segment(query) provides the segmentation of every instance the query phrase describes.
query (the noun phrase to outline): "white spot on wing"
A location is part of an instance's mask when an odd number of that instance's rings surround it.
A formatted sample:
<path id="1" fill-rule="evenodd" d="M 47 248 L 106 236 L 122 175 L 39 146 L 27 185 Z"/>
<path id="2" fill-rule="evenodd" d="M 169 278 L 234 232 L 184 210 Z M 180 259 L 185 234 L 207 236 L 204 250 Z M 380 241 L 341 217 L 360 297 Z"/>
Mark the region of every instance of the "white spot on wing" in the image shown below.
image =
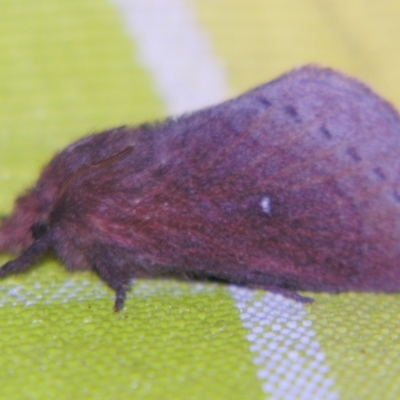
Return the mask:
<path id="1" fill-rule="evenodd" d="M 261 199 L 260 204 L 262 211 L 266 214 L 270 215 L 272 210 L 271 207 L 271 201 L 270 197 L 266 196 Z"/>

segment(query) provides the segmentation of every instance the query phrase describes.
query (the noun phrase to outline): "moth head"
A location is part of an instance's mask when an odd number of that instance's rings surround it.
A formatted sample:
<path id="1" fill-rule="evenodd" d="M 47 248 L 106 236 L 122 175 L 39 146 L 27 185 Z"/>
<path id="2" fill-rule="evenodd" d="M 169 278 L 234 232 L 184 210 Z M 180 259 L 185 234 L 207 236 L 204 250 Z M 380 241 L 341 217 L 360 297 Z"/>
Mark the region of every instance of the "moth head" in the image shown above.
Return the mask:
<path id="1" fill-rule="evenodd" d="M 39 237 L 43 235 L 44 225 L 43 221 L 46 221 L 50 208 L 50 204 L 47 204 L 33 189 L 32 191 L 17 199 L 14 209 L 9 217 L 4 217 L 0 226 L 0 252 L 4 253 L 19 254 L 33 243 Z"/>

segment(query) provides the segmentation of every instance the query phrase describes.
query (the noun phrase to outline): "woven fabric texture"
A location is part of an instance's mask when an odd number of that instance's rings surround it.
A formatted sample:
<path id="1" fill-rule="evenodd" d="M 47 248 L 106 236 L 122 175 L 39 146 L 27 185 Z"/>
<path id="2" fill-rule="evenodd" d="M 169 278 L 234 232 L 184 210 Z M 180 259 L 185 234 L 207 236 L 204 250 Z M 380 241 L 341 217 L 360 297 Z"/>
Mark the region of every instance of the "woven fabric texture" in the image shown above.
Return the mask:
<path id="1" fill-rule="evenodd" d="M 0 398 L 25 399 L 302 399 L 400 399 L 400 295 L 350 294 L 335 295 L 311 294 L 316 300 L 312 305 L 303 305 L 274 294 L 226 285 L 159 280 L 134 282 L 122 313 L 112 313 L 113 293 L 92 273 L 69 274 L 49 256 L 26 274 L 6 278 L 0 284 Z M 400 56 L 397 49 L 400 32 L 400 2 L 396 0 L 107 0 L 3 0 L 0 9 L 0 213 L 9 214 L 15 197 L 33 184 L 43 166 L 53 154 L 78 137 L 118 125 L 134 124 L 188 111 L 226 99 L 293 68 L 310 62 L 338 68 L 367 82 L 384 97 L 400 107 Z"/>

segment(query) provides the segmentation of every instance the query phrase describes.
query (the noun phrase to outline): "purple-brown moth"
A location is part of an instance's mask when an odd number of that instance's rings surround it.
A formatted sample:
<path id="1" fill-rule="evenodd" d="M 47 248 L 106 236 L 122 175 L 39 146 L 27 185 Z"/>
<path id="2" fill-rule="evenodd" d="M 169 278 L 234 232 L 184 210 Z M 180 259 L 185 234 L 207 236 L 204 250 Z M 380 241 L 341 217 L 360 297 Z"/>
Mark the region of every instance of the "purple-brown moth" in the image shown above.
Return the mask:
<path id="1" fill-rule="evenodd" d="M 19 254 L 18 258 L 5 264 L 0 270 L 0 276 L 25 271 L 46 252 L 51 251 L 70 270 L 92 269 L 116 292 L 115 311 L 123 307 L 127 289 L 131 278 L 162 276 L 188 277 L 220 280 L 281 292 L 300 300 L 308 300 L 293 292 L 299 290 L 335 292 L 348 291 L 400 292 L 400 117 L 394 108 L 361 83 L 329 69 L 306 65 L 227 102 L 159 123 L 117 128 L 83 138 L 56 155 L 44 169 L 35 186 L 16 201 L 14 212 L 2 224 L 0 230 L 0 251 Z"/>

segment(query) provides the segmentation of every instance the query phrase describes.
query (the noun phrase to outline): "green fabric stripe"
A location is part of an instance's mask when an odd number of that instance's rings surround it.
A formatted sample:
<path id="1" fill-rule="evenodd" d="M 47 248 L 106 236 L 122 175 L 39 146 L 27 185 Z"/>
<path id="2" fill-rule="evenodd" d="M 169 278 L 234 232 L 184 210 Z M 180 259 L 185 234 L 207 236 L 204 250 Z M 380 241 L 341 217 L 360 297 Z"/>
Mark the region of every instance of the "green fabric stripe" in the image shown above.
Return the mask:
<path id="1" fill-rule="evenodd" d="M 217 53 L 226 61 L 230 82 L 236 93 L 240 93 L 251 87 L 270 80 L 296 66 L 312 62 L 316 62 L 350 71 L 354 70 L 353 59 L 344 46 L 340 37 L 327 22 L 321 12 L 321 3 L 314 0 L 302 0 L 298 1 L 288 0 L 189 0 L 195 5 L 201 21 L 208 29 L 212 35 Z"/>
<path id="2" fill-rule="evenodd" d="M 314 295 L 315 301 L 308 309 L 309 313 L 308 317 L 313 321 L 313 327 L 317 334 L 317 338 L 326 355 L 326 362 L 331 368 L 331 375 L 335 380 L 335 388 L 340 392 L 340 399 L 398 399 L 400 395 L 400 388 L 398 378 L 400 371 L 399 353 L 400 349 L 399 335 L 400 329 L 400 294 L 394 294 L 386 295 L 351 293 L 332 296 L 324 294 Z"/>
<path id="3" fill-rule="evenodd" d="M 10 208 L 15 195 L 36 179 L 40 168 L 54 153 L 76 138 L 88 133 L 108 127 L 151 119 L 162 115 L 162 107 L 152 90 L 150 76 L 134 61 L 135 47 L 120 28 L 119 14 L 104 0 L 40 0 L 36 1 L 22 0 L 4 0 L 1 5 L 0 22 L 0 147 L 1 151 L 0 164 L 0 209 L 3 213 Z"/>
<path id="4" fill-rule="evenodd" d="M 308 63 L 317 63 L 339 69 L 366 81 L 387 98 L 400 106 L 400 56 L 397 49 L 400 32 L 400 2 L 396 0 L 346 0 L 328 1 L 306 0 L 187 0 L 195 6 L 200 19 L 211 35 L 217 53 L 226 61 L 230 82 L 237 94 L 263 81 L 267 81 L 296 66 Z"/>
<path id="5" fill-rule="evenodd" d="M 25 300 L 29 291 L 29 297 L 36 300 L 36 305 L 8 304 L 0 308 L 1 340 L 1 363 L 3 372 L 0 376 L 1 398 L 75 399 L 79 398 L 92 399 L 238 399 L 263 399 L 262 393 L 255 377 L 255 368 L 251 360 L 244 331 L 229 294 L 221 287 L 210 285 L 204 288 L 192 283 L 160 282 L 138 282 L 130 293 L 125 310 L 119 314 L 112 313 L 112 293 L 96 285 L 87 274 L 74 274 L 71 278 L 65 273 L 44 266 L 24 277 L 23 291 L 20 280 L 13 278 L 5 282 L 7 292 Z M 62 304 L 72 294 L 73 299 Z"/>

